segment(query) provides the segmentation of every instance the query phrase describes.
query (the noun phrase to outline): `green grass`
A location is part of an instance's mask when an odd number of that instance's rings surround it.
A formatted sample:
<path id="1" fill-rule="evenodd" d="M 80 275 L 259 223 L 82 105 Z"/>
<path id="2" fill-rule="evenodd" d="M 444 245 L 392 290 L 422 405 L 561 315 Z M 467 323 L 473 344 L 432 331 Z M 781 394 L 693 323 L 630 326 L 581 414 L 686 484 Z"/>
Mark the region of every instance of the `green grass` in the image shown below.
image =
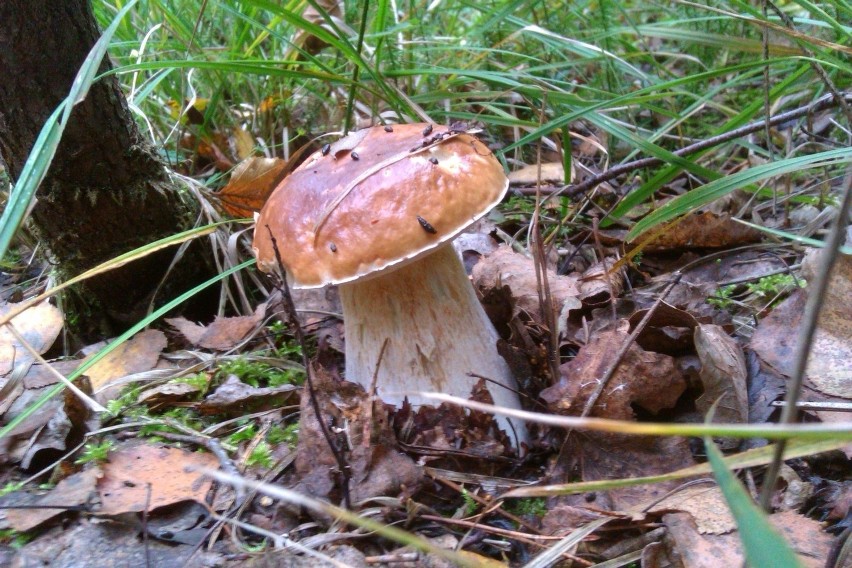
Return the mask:
<path id="1" fill-rule="evenodd" d="M 361 124 L 389 121 L 476 121 L 497 145 L 496 154 L 510 168 L 535 161 L 540 144 L 565 164 L 582 162 L 597 171 L 646 156 L 660 159 L 662 164 L 642 168 L 611 182 L 614 187 L 634 187 L 609 210 L 598 211 L 602 226 L 624 229 L 637 243 L 664 223 L 742 191 L 761 203 L 777 198 L 787 180 L 807 189 L 789 199 L 791 203 L 825 203 L 837 198 L 826 188 L 852 160 L 849 143 L 836 128 L 830 138 L 796 140 L 787 146 L 778 132 L 768 145 L 760 132 L 716 145 L 684 157 L 673 154 L 680 148 L 760 120 L 769 106 L 775 114 L 808 104 L 831 91 L 852 89 L 850 53 L 852 10 L 846 0 L 792 1 L 780 6 L 796 28 L 789 31 L 778 14 L 764 15 L 750 3 L 736 0 L 699 5 L 690 3 L 582 1 L 567 4 L 513 0 L 443 1 L 430 10 L 428 1 L 348 3 L 342 18 L 309 22 L 303 17 L 304 1 L 236 0 L 94 0 L 95 13 L 106 33 L 81 70 L 79 83 L 45 127 L 24 172 L 8 200 L 0 227 L 0 258 L 15 260 L 9 248 L 19 235 L 29 204 L 58 144 L 71 104 L 88 89 L 106 47 L 145 135 L 175 167 L 194 157 L 195 148 L 180 143 L 184 132 L 203 142 L 244 130 L 257 152 L 278 156 L 290 155 L 309 137 Z M 221 365 L 216 381 L 231 372 L 255 387 L 299 383 L 301 372 L 245 357 Z M 243 263 L 228 264 L 218 277 L 176 298 L 137 323 L 71 375 L 72 381 L 115 347 L 205 287 L 232 278 L 252 278 L 248 256 Z M 298 425 L 273 428 L 248 460 L 266 466 L 271 459 L 270 445 L 295 442 Z M 579 212 L 565 199 L 547 214 L 545 233 L 560 247 L 570 234 L 554 221 Z M 512 197 L 503 212 L 512 223 L 526 224 L 536 208 L 530 198 Z M 600 153 L 574 156 L 561 150 L 578 142 L 578 132 L 600 141 Z M 773 295 L 791 283 L 780 278 L 757 281 L 747 293 Z M 1 438 L 64 387 L 51 387 L 29 410 L 0 429 Z M 312 32 L 328 46 L 313 52 L 291 44 L 301 32 Z M 110 450 L 105 444 L 88 444 L 80 459 L 97 462 Z M 210 234 L 210 230 L 199 229 L 129 256 Z M 254 438 L 257 429 L 245 424 L 230 435 L 232 445 Z M 275 358 L 291 359 L 299 354 L 295 347 L 275 339 Z M 198 179 L 212 189 L 221 184 L 227 172 L 207 172 Z M 747 496 L 732 489 L 728 495 L 748 519 Z M 728 308 L 733 290 L 722 289 L 712 301 Z M 191 428 L 201 427 L 192 416 L 165 416 Z M 133 406 L 132 396 L 109 407 L 117 415 Z M 199 112 L 202 120 L 189 121 L 180 115 L 189 105 Z M 181 380 L 207 388 L 207 378 L 197 374 Z M 847 117 L 833 110 L 835 120 L 848 129 Z M 530 500 L 531 514 L 538 514 L 539 502 Z M 773 29 L 764 46 L 763 25 Z M 795 237 L 776 228 L 775 236 Z"/>

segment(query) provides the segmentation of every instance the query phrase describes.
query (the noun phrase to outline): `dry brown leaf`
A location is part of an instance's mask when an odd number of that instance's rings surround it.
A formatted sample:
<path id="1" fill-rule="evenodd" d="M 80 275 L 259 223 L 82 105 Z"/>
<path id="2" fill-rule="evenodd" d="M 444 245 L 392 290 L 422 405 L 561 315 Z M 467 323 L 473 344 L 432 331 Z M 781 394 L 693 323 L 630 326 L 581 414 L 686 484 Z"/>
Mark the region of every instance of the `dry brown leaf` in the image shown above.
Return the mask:
<path id="1" fill-rule="evenodd" d="M 57 509 L 42 508 L 32 509 L 7 509 L 6 514 L 6 519 L 12 529 L 23 532 L 36 528 L 45 522 L 66 512 L 69 507 L 81 506 L 91 503 L 96 494 L 96 483 L 101 474 L 100 469 L 93 467 L 72 475 L 62 480 L 46 494 L 33 500 L 28 505 L 43 507 L 51 505 L 58 505 L 62 507 Z"/>
<path id="2" fill-rule="evenodd" d="M 508 177 L 512 185 L 534 185 L 538 180 L 550 182 L 555 182 L 562 183 L 564 178 L 564 170 L 563 163 L 553 162 L 542 163 L 540 168 L 536 164 L 524 166 L 523 168 L 509 173 Z"/>
<path id="3" fill-rule="evenodd" d="M 637 344 L 645 350 L 674 356 L 692 352 L 694 345 L 693 338 L 694 330 L 698 323 L 695 317 L 688 312 L 662 302 L 655 309 L 645 327 L 636 340 Z M 642 309 L 633 313 L 628 320 L 632 331 L 648 313 L 649 309 Z"/>
<path id="4" fill-rule="evenodd" d="M 583 481 L 622 479 L 660 475 L 696 464 L 686 438 L 621 435 L 604 433 L 586 433 L 569 441 L 562 451 L 569 456 L 560 454 L 560 459 L 576 460 Z M 680 485 L 682 481 L 673 481 L 618 488 L 596 493 L 595 502 L 582 504 L 601 508 L 608 507 L 611 511 L 641 517 L 640 511 Z M 586 495 L 577 495 L 577 499 L 585 501 Z"/>
<path id="5" fill-rule="evenodd" d="M 696 409 L 706 414 L 718 400 L 713 421 L 727 423 L 748 423 L 749 404 L 746 380 L 747 376 L 746 361 L 741 347 L 721 327 L 713 325 L 699 325 L 695 331 L 695 347 L 702 364 L 700 376 L 704 389 L 703 395 L 696 400 Z M 739 439 L 723 439 L 718 441 L 724 450 L 739 446 Z"/>
<path id="6" fill-rule="evenodd" d="M 646 252 L 653 252 L 706 248 L 726 248 L 760 241 L 762 237 L 761 233 L 755 229 L 731 219 L 729 215 L 721 215 L 709 211 L 698 213 L 693 213 L 682 219 L 674 221 L 659 230 L 660 235 L 644 248 Z"/>
<path id="7" fill-rule="evenodd" d="M 680 559 L 682 566 L 692 568 L 717 568 L 722 566 L 731 567 L 739 566 L 743 564 L 742 556 L 737 547 L 723 544 L 700 534 L 692 517 L 687 512 L 665 514 L 662 519 L 668 531 L 668 536 L 664 542 L 669 550 L 669 556 Z"/>
<path id="8" fill-rule="evenodd" d="M 491 290 L 507 286 L 516 309 L 526 312 L 537 323 L 546 325 L 548 322 L 542 316 L 539 302 L 538 287 L 533 260 L 515 252 L 507 246 L 502 246 L 475 265 L 472 276 L 475 287 L 485 296 Z M 577 308 L 581 305 L 577 297 L 579 293 L 575 276 L 559 276 L 548 270 L 548 279 L 554 312 L 557 316 L 566 309 Z"/>
<path id="9" fill-rule="evenodd" d="M 345 458 L 350 467 L 350 492 L 353 500 L 359 501 L 380 495 L 395 496 L 404 491 L 415 491 L 421 482 L 423 471 L 411 458 L 398 451 L 396 437 L 392 430 L 387 407 L 366 394 L 360 386 L 336 378 L 320 367 L 314 367 L 313 374 L 315 400 L 333 433 L 345 430 L 348 434 L 347 441 L 338 447 L 350 449 Z M 302 394 L 298 444 L 295 465 L 297 484 L 295 489 L 322 498 L 328 497 L 335 489 L 339 476 L 335 475 L 336 463 L 317 419 L 310 393 L 305 389 Z"/>
<path id="10" fill-rule="evenodd" d="M 255 142 L 252 134 L 248 131 L 241 127 L 235 127 L 232 132 L 234 152 L 239 160 L 241 160 L 237 167 L 253 155 L 255 147 Z"/>
<path id="11" fill-rule="evenodd" d="M 665 408 L 672 408 L 686 387 L 686 383 L 670 356 L 645 351 L 633 343 L 629 348 L 617 370 L 612 376 L 592 410 L 591 415 L 611 419 L 633 420 L 634 414 L 631 404 L 635 404 L 653 413 Z M 629 335 L 626 331 L 602 331 L 593 336 L 590 342 L 581 348 L 576 357 L 560 367 L 561 379 L 554 385 L 542 391 L 541 398 L 546 401 L 552 411 L 562 414 L 579 414 L 598 385 L 599 381 L 613 361 L 613 355 L 619 351 Z"/>
<path id="12" fill-rule="evenodd" d="M 689 513 L 695 521 L 699 534 L 723 534 L 736 530 L 736 523 L 726 503 L 724 496 L 718 486 L 714 483 L 707 483 L 688 486 L 670 495 L 652 507 L 648 512 L 679 511 Z"/>
<path id="13" fill-rule="evenodd" d="M 121 387 L 110 387 L 104 388 L 110 381 L 127 375 L 152 370 L 157 364 L 160 354 L 167 345 L 166 336 L 159 330 L 146 330 L 138 334 L 118 347 L 87 370 L 86 374 L 89 378 L 97 401 L 104 404 L 118 396 Z"/>
<path id="14" fill-rule="evenodd" d="M 744 561 L 739 533 L 735 531 L 718 535 L 710 534 L 700 535 L 695 523 L 687 512 L 663 515 L 663 520 L 671 536 L 665 542 L 674 549 L 675 556 L 680 558 L 684 566 L 715 568 L 721 566 L 742 566 Z M 802 566 L 808 568 L 823 568 L 831 547 L 832 539 L 822 528 L 818 522 L 793 512 L 771 514 L 768 519 L 790 544 Z"/>
<path id="15" fill-rule="evenodd" d="M 191 343 L 195 346 L 207 349 L 226 351 L 232 349 L 241 342 L 253 331 L 259 326 L 265 317 L 266 311 L 266 304 L 260 304 L 252 315 L 248 316 L 224 317 L 216 316 L 213 322 L 208 326 L 203 326 L 192 322 L 182 317 L 166 319 L 166 322 L 176 328 Z"/>
<path id="16" fill-rule="evenodd" d="M 232 375 L 210 395 L 197 406 L 200 413 L 207 414 L 227 414 L 234 413 L 238 415 L 253 412 L 258 412 L 264 410 L 283 406 L 300 387 L 293 385 L 284 385 L 277 387 L 254 387 L 241 381 L 237 377 Z"/>
<path id="17" fill-rule="evenodd" d="M 618 260 L 614 258 L 608 258 L 603 261 L 593 264 L 583 273 L 578 282 L 580 292 L 579 297 L 585 305 L 597 305 L 609 302 L 611 298 L 620 296 L 624 286 L 624 281 L 621 270 L 611 270 Z"/>
<path id="18" fill-rule="evenodd" d="M 817 389 L 829 395 L 852 399 L 852 300 L 852 256 L 840 254 L 837 259 L 829 279 L 829 285 L 824 297 L 824 303 L 815 335 L 806 373 L 809 382 Z M 809 281 L 813 281 L 821 257 L 826 251 L 809 251 L 802 263 L 802 275 Z M 852 239 L 847 239 L 847 246 L 852 244 Z"/>
<path id="19" fill-rule="evenodd" d="M 45 353 L 52 345 L 62 328 L 64 321 L 61 310 L 46 301 L 29 308 L 11 320 L 17 331 L 39 355 Z M 31 363 L 35 359 L 24 346 L 18 342 L 5 325 L 0 330 L 0 375 L 6 374 L 12 370 L 13 366 Z M 0 307 L 0 316 L 6 315 L 16 308 L 16 304 L 5 304 Z"/>
<path id="20" fill-rule="evenodd" d="M 248 157 L 239 163 L 234 169 L 227 185 L 217 194 L 225 210 L 234 217 L 250 217 L 261 209 L 271 193 L 284 177 L 287 171 L 287 161 L 277 158 Z"/>
<path id="21" fill-rule="evenodd" d="M 102 465 L 103 475 L 98 484 L 101 506 L 98 513 L 104 515 L 112 515 L 149 510 L 187 500 L 193 500 L 204 503 L 212 482 L 197 471 L 189 471 L 189 468 L 200 468 L 217 469 L 219 464 L 214 456 L 206 453 L 190 452 L 176 448 L 157 447 L 141 444 L 125 447 L 110 453 L 108 461 Z"/>

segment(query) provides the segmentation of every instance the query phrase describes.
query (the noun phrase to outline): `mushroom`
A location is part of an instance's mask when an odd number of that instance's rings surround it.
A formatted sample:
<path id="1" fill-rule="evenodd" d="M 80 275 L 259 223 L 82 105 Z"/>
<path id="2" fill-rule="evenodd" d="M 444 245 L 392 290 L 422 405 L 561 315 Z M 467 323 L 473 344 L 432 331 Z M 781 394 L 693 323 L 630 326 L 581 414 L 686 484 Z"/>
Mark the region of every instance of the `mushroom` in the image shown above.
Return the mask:
<path id="1" fill-rule="evenodd" d="M 491 379 L 486 386 L 497 406 L 520 409 L 515 378 L 496 348 L 498 335 L 483 309 L 450 240 L 500 202 L 509 185 L 502 166 L 485 145 L 470 134 L 435 125 L 411 124 L 362 129 L 313 154 L 277 186 L 257 218 L 253 247 L 260 269 L 270 273 L 277 269 L 270 233 L 275 237 L 291 287 L 314 288 L 338 284 L 344 317 L 346 378 L 369 390 L 376 375 L 377 394 L 386 402 L 399 406 L 406 395 L 413 406 L 430 402 L 412 392 L 435 391 L 467 398 L 478 379 L 468 376 L 472 372 Z M 497 423 L 519 444 L 528 438 L 522 422 L 497 416 Z"/>

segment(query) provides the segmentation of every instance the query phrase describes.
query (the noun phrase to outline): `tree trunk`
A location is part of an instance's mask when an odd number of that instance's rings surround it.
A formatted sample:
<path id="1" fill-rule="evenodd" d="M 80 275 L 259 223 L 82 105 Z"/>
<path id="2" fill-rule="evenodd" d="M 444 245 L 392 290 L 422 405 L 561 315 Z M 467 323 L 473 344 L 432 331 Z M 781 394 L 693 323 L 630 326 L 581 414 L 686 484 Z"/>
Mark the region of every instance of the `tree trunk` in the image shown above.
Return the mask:
<path id="1" fill-rule="evenodd" d="M 115 76 L 96 81 L 85 100 L 75 107 L 51 167 L 38 192 L 38 200 L 31 217 L 41 242 L 48 246 L 51 261 L 57 264 L 64 277 L 74 276 L 91 267 L 137 247 L 189 227 L 194 218 L 194 205 L 180 199 L 152 148 L 142 140 Z M 5 70 L 0 85 L 0 154 L 13 180 L 17 178 L 45 121 L 68 93 L 78 69 L 100 35 L 88 0 L 1 0 L 0 5 L 0 69 Z M 166 250 L 86 282 L 84 290 L 86 301 L 92 301 L 121 328 L 139 320 L 168 266 L 175 250 Z M 182 291 L 188 287 L 187 276 L 193 274 L 195 280 L 206 271 L 195 266 L 169 275 L 168 281 Z M 99 72 L 110 70 L 111 64 L 105 60 Z"/>

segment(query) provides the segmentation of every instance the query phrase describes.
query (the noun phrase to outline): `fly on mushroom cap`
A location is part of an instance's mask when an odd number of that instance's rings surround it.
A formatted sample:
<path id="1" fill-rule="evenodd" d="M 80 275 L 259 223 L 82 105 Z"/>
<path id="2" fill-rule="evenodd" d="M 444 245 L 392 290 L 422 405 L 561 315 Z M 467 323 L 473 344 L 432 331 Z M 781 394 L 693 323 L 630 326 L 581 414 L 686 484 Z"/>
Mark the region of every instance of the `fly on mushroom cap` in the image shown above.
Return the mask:
<path id="1" fill-rule="evenodd" d="M 483 143 L 469 134 L 451 134 L 446 127 L 433 125 L 434 142 L 424 148 L 411 151 L 422 143 L 426 124 L 395 125 L 392 132 L 376 127 L 355 132 L 331 145 L 327 152 L 315 152 L 276 188 L 261 212 L 257 222 L 253 246 L 261 270 L 274 271 L 276 262 L 269 231 L 275 236 L 291 285 L 297 288 L 311 288 L 351 281 L 414 260 L 451 239 L 497 204 L 505 194 L 508 182 L 500 163 Z M 417 219 L 418 215 L 429 222 L 436 233 L 426 232 Z M 330 243 L 335 243 L 338 252 L 332 253 Z M 359 160 L 350 159 L 353 152 L 357 153 Z"/>

